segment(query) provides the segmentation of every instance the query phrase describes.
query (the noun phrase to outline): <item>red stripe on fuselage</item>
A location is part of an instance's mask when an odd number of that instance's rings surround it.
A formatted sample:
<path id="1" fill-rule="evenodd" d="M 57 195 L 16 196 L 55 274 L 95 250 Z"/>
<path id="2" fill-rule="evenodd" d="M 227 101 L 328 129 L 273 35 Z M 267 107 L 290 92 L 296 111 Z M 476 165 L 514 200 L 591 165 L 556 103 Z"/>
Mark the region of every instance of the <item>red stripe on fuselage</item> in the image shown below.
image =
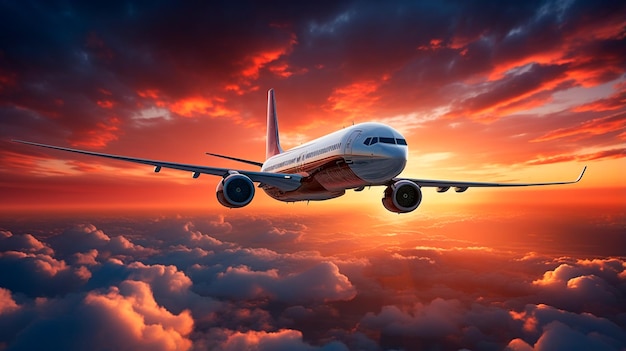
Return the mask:
<path id="1" fill-rule="evenodd" d="M 267 186 L 262 187 L 268 195 L 278 200 L 287 201 L 322 200 L 340 196 L 344 194 L 346 189 L 355 188 L 366 185 L 364 181 L 357 176 L 341 156 L 335 155 L 319 160 L 282 170 L 278 173 L 305 173 L 309 175 L 302 180 L 302 186 L 295 191 L 283 192 L 273 187 Z"/>

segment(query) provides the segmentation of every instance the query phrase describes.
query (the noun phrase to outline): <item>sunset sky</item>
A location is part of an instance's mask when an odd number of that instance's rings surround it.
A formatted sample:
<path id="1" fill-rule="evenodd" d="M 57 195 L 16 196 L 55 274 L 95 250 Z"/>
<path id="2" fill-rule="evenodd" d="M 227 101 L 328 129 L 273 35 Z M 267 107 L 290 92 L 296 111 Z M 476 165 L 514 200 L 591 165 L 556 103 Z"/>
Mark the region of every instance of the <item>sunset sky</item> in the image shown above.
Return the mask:
<path id="1" fill-rule="evenodd" d="M 132 349 L 239 349 L 243 347 L 340 350 L 441 349 L 545 350 L 574 345 L 584 349 L 619 350 L 626 347 L 626 112 L 626 6 L 623 1 L 310 1 L 162 1 L 0 1 L 0 224 L 0 349 L 32 349 L 43 335 L 57 348 L 93 348 L 90 330 L 121 331 L 109 326 L 120 318 L 134 329 L 119 340 Z M 215 197 L 216 177 L 165 169 L 156 175 L 151 167 L 91 158 L 10 142 L 16 139 L 117 154 L 193 164 L 250 169 L 254 167 L 205 155 L 210 152 L 263 162 L 267 91 L 275 88 L 282 147 L 287 149 L 354 123 L 378 120 L 397 129 L 408 139 L 409 159 L 402 176 L 416 178 L 524 182 L 574 180 L 585 165 L 589 166 L 581 183 L 559 187 L 512 189 L 471 189 L 461 194 L 424 190 L 422 205 L 413 213 L 398 215 L 385 211 L 380 201 L 384 188 L 372 188 L 329 201 L 289 204 L 274 201 L 259 190 L 249 206 L 233 211 L 220 206 Z M 54 320 L 81 332 L 57 335 L 48 328 Z"/>

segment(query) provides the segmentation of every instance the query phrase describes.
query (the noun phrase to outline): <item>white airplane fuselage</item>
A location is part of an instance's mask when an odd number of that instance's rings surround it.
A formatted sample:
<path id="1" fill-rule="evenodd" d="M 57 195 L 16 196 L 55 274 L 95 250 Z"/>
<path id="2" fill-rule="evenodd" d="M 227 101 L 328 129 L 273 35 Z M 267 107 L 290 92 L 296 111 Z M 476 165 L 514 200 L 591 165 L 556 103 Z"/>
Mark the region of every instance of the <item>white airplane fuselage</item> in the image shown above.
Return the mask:
<path id="1" fill-rule="evenodd" d="M 292 174 L 297 173 L 309 176 L 298 190 L 284 192 L 272 186 L 260 185 L 269 196 L 278 200 L 287 201 L 325 200 L 343 195 L 346 189 L 359 188 L 388 181 L 401 173 L 407 163 L 408 149 L 405 138 L 396 130 L 386 125 L 378 123 L 361 123 L 327 135 L 269 158 L 264 163 L 260 171 Z"/>

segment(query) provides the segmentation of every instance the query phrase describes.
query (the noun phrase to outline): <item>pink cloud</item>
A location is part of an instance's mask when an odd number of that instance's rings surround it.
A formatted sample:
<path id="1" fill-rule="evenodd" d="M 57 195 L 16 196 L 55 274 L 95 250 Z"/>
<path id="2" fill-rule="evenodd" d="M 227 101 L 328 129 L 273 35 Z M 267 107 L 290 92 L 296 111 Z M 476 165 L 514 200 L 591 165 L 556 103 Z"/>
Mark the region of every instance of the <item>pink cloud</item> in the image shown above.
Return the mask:
<path id="1" fill-rule="evenodd" d="M 3 288 L 0 288 L 0 315 L 4 314 L 5 313 L 10 313 L 18 309 L 19 307 L 15 301 L 13 299 L 11 295 L 11 291 L 7 289 Z"/>
<path id="2" fill-rule="evenodd" d="M 134 273 L 130 276 L 136 280 L 150 283 L 153 289 L 164 290 L 173 293 L 180 293 L 190 288 L 193 282 L 183 273 L 174 266 L 153 265 L 148 266 L 139 262 L 134 262 L 128 266 Z"/>
<path id="3" fill-rule="evenodd" d="M 264 271 L 255 271 L 246 266 L 230 267 L 223 273 L 218 274 L 216 281 L 208 290 L 220 296 L 234 296 L 240 299 L 251 299 L 270 298 L 280 301 L 295 302 L 351 300 L 357 292 L 347 277 L 339 272 L 338 266 L 331 262 L 321 262 L 301 272 L 296 272 L 284 275 L 275 269 Z"/>
<path id="4" fill-rule="evenodd" d="M 83 346 L 111 345 L 111 347 L 131 348 L 137 350 L 188 350 L 191 346 L 191 341 L 187 338 L 193 328 L 193 319 L 188 311 L 184 311 L 177 315 L 174 315 L 156 303 L 148 284 L 136 281 L 125 281 L 120 284 L 119 288 L 113 287 L 106 293 L 91 292 L 85 297 L 81 309 L 85 318 L 93 318 L 97 326 L 90 335 L 86 335 L 82 341 Z"/>
<path id="5" fill-rule="evenodd" d="M 518 338 L 511 340 L 505 349 L 507 351 L 533 351 L 533 346 L 530 345 L 523 340 L 519 338 Z"/>
<path id="6" fill-rule="evenodd" d="M 32 269 L 36 273 L 46 277 L 51 278 L 62 272 L 66 271 L 71 268 L 62 260 L 57 260 L 50 256 L 43 254 L 34 254 L 15 251 L 9 251 L 0 253 L 0 258 L 13 261 L 17 261 L 24 264 L 28 270 Z"/>
<path id="7" fill-rule="evenodd" d="M 14 235 L 8 231 L 0 231 L 0 250 L 5 251 L 16 251 L 45 254 L 49 255 L 53 253 L 53 250 L 48 246 L 36 238 L 32 234 Z"/>
<path id="8" fill-rule="evenodd" d="M 302 332 L 295 330 L 284 329 L 273 332 L 259 331 L 236 332 L 225 330 L 220 333 L 218 337 L 223 340 L 220 344 L 215 346 L 213 349 L 221 351 L 256 350 L 260 351 L 283 350 L 305 350 L 309 351 L 320 350 L 331 350 L 338 351 L 347 349 L 343 344 L 336 342 L 329 343 L 320 347 L 315 347 L 304 342 Z"/>

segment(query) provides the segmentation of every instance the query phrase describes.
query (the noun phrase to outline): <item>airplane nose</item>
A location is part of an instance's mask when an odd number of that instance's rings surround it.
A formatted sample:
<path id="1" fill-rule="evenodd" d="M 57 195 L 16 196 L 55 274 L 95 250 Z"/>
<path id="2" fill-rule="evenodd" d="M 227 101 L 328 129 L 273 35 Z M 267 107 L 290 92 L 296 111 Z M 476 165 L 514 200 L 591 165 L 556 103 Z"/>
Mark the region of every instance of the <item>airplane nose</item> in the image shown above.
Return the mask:
<path id="1" fill-rule="evenodd" d="M 405 146 L 394 145 L 390 145 L 385 147 L 381 150 L 382 152 L 382 156 L 386 158 L 394 159 L 403 160 L 406 162 L 408 158 L 408 148 Z"/>
<path id="2" fill-rule="evenodd" d="M 380 165 L 385 172 L 387 177 L 391 178 L 396 176 L 402 172 L 406 165 L 408 157 L 408 151 L 406 147 L 399 146 L 393 145 L 394 146 L 385 147 L 383 151 L 382 151 L 384 163 Z"/>
<path id="3" fill-rule="evenodd" d="M 357 176 L 367 182 L 374 184 L 387 181 L 400 174 L 405 167 L 407 162 L 408 151 L 406 147 L 395 145 L 381 145 L 376 152 L 370 155 L 374 156 L 362 162 L 356 162 L 351 165 L 352 170 L 356 173 Z"/>

